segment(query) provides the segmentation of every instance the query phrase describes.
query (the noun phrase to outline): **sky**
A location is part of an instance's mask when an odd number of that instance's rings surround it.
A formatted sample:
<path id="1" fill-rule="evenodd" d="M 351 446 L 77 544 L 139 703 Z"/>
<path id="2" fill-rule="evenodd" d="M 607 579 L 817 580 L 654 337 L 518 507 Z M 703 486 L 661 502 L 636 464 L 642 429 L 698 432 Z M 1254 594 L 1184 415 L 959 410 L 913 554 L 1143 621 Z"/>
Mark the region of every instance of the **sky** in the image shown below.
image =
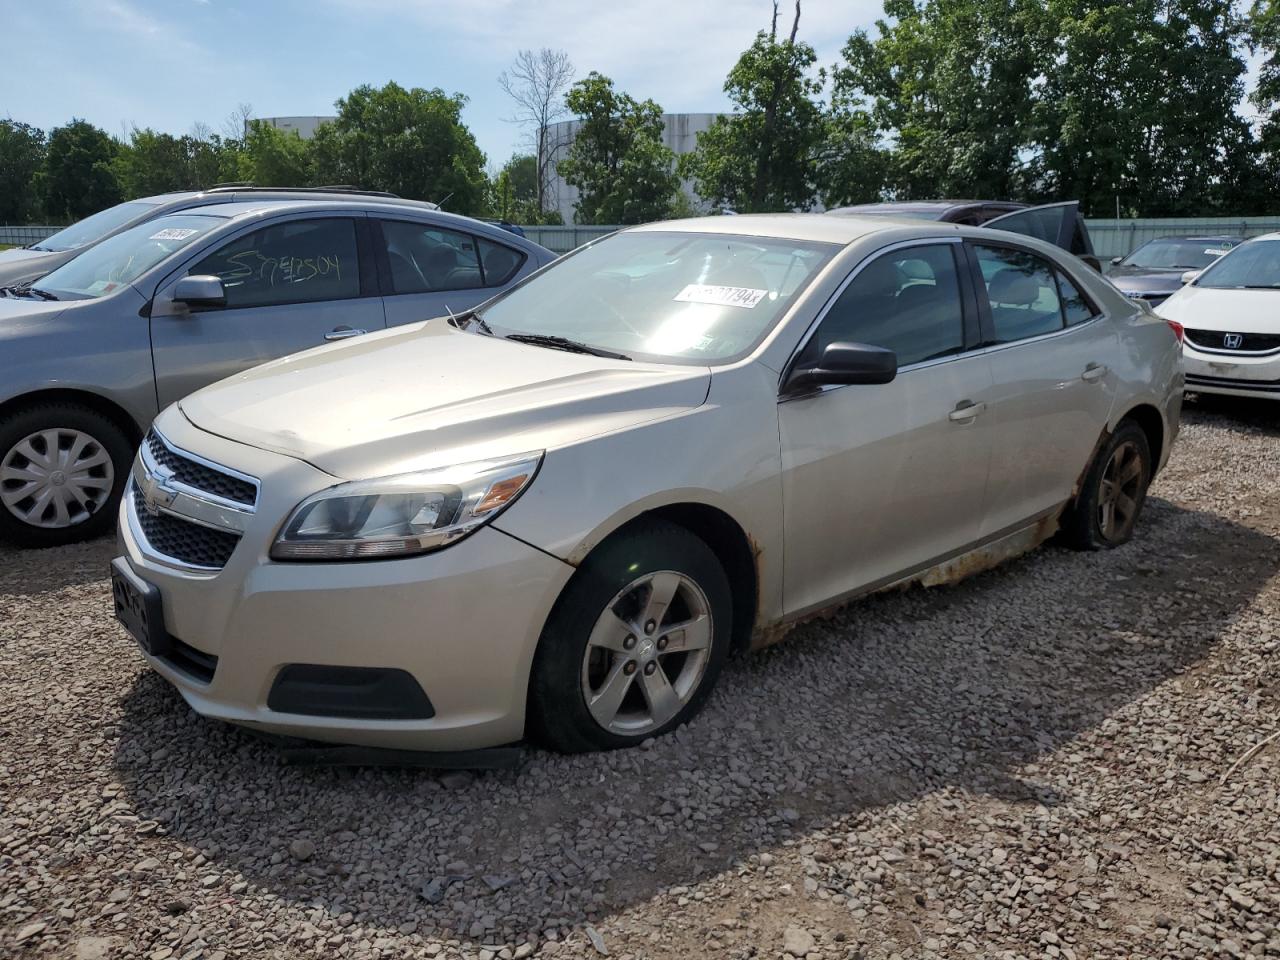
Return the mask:
<path id="1" fill-rule="evenodd" d="M 200 120 L 219 133 L 239 104 L 250 104 L 256 117 L 333 114 L 334 101 L 361 83 L 435 87 L 470 98 L 463 116 L 492 165 L 499 166 L 521 146 L 521 129 L 507 121 L 513 108 L 496 80 L 521 48 L 554 47 L 568 52 L 579 77 L 597 69 L 637 99 L 653 98 L 668 112 L 719 111 L 729 106 L 722 89 L 728 71 L 759 29 L 767 29 L 773 5 L 765 0 L 323 0 L 0 0 L 0 19 L 8 36 L 0 76 L 0 115 L 48 129 L 78 116 L 122 137 L 133 125 L 181 135 Z M 815 47 L 821 64 L 834 64 L 845 40 L 857 27 L 870 27 L 882 12 L 882 0 L 805 0 L 798 36 Z M 783 0 L 781 22 L 790 27 L 791 0 Z"/>

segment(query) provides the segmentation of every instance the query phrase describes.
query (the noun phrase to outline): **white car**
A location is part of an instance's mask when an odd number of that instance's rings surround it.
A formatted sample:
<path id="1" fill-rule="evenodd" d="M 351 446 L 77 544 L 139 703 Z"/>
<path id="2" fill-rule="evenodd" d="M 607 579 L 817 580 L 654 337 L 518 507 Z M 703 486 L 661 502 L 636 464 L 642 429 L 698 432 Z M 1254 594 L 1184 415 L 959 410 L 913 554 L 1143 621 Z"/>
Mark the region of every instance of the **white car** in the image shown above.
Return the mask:
<path id="1" fill-rule="evenodd" d="M 1280 232 L 1252 239 L 1217 260 L 1162 304 L 1158 314 L 1184 328 L 1184 355 L 1187 391 L 1237 396 L 1280 398 Z"/>

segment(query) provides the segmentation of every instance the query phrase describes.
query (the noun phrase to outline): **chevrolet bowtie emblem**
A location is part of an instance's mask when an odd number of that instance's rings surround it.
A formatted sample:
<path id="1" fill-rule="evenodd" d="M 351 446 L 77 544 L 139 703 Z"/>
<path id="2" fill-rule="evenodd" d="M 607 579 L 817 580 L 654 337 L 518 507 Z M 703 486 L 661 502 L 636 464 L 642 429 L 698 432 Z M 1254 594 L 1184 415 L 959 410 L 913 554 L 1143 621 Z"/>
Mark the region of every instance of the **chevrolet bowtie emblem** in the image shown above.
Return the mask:
<path id="1" fill-rule="evenodd" d="M 162 466 L 158 466 L 155 472 L 146 474 L 142 490 L 145 506 L 149 514 L 154 516 L 158 514 L 161 508 L 166 508 L 172 505 L 177 494 L 177 489 L 173 482 L 174 475 L 172 470 Z"/>

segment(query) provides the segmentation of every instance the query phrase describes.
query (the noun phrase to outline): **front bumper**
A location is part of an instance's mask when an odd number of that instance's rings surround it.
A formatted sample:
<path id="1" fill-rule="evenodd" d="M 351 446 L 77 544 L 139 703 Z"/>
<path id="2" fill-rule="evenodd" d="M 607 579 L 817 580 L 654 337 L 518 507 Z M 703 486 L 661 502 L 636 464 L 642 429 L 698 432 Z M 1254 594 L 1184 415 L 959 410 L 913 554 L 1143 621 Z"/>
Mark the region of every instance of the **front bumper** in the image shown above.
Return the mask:
<path id="1" fill-rule="evenodd" d="M 295 492 L 264 514 L 274 501 L 273 466 L 288 474 L 315 470 L 301 462 L 256 451 L 230 463 L 263 479 L 259 516 L 220 572 L 183 570 L 155 556 L 138 529 L 131 497 L 123 501 L 118 544 L 131 572 L 160 591 L 166 629 L 176 642 L 173 653 L 158 657 L 140 653 L 202 715 L 282 735 L 364 746 L 440 751 L 482 748 L 513 742 L 523 737 L 527 687 L 534 651 L 546 617 L 573 569 L 561 561 L 489 526 L 439 552 L 410 558 L 352 563 L 278 563 L 267 558 L 270 541 Z M 430 716 L 409 720 L 309 714 L 272 709 L 271 695 L 283 670 L 297 664 L 403 672 L 413 678 L 431 703 Z M 226 441 L 208 436 L 197 448 L 213 460 L 235 452 Z M 170 438 L 191 448 L 193 428 L 170 422 L 164 425 Z"/>
<path id="2" fill-rule="evenodd" d="M 1186 390 L 1197 393 L 1263 398 L 1280 399 L 1280 354 L 1261 355 L 1235 354 L 1227 352 L 1213 353 L 1199 350 L 1193 345 L 1184 343 L 1184 364 L 1186 376 Z"/>

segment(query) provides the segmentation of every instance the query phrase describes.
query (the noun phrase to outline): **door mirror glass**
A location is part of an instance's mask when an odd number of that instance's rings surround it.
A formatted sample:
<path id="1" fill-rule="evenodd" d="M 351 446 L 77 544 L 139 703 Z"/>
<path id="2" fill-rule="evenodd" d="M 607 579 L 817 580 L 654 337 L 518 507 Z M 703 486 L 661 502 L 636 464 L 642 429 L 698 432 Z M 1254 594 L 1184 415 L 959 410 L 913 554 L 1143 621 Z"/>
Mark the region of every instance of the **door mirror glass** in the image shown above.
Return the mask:
<path id="1" fill-rule="evenodd" d="M 799 365 L 793 371 L 786 384 L 786 391 L 791 392 L 829 385 L 862 384 L 882 384 L 890 382 L 896 377 L 898 363 L 895 351 L 872 345 L 859 343 L 838 342 L 827 345 L 816 361 Z"/>
<path id="2" fill-rule="evenodd" d="M 1185 285 L 1193 283 L 1200 275 L 1201 271 L 1197 270 L 1191 270 L 1184 272 L 1181 276 L 1181 283 Z"/>
<path id="3" fill-rule="evenodd" d="M 226 295 L 222 279 L 213 275 L 189 275 L 180 279 L 175 286 L 173 296 L 174 301 L 184 303 L 190 307 L 216 308 L 226 306 Z"/>

